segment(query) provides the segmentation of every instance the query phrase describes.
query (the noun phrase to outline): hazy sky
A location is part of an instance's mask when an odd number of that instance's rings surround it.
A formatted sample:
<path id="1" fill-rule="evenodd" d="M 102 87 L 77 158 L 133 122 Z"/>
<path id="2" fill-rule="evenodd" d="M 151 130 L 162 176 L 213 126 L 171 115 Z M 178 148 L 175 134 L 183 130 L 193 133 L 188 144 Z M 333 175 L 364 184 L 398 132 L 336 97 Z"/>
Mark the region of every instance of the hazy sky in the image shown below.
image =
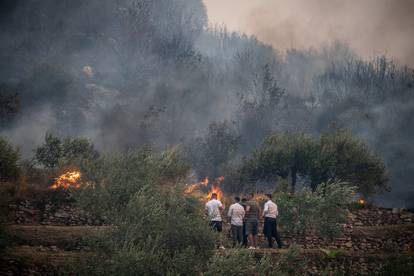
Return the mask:
<path id="1" fill-rule="evenodd" d="M 292 47 L 297 48 L 306 48 L 338 40 L 346 42 L 362 56 L 369 57 L 380 54 L 384 54 L 397 59 L 401 62 L 414 66 L 414 0 L 204 0 L 208 12 L 210 23 L 226 25 L 228 29 L 256 35 L 260 40 L 271 44 L 281 50 Z"/>

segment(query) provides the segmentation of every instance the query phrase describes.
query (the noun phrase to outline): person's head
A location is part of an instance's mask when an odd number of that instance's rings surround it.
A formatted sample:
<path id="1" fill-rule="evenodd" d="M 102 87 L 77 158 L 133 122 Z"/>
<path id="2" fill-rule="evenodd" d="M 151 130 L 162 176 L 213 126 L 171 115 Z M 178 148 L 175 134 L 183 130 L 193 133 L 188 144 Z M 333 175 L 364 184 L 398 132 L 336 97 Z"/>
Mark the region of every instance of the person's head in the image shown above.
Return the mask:
<path id="1" fill-rule="evenodd" d="M 217 199 L 217 193 L 212 193 L 211 198 L 212 199 Z"/>
<path id="2" fill-rule="evenodd" d="M 250 192 L 249 199 L 252 200 L 253 200 L 255 195 L 254 195 L 253 191 L 251 194 Z"/>
<path id="3" fill-rule="evenodd" d="M 239 203 L 240 201 L 240 197 L 236 196 L 235 195 L 234 199 L 236 203 Z"/>
<path id="4" fill-rule="evenodd" d="M 269 194 L 266 194 L 266 196 L 268 200 L 272 200 L 272 196 L 269 192 Z"/>

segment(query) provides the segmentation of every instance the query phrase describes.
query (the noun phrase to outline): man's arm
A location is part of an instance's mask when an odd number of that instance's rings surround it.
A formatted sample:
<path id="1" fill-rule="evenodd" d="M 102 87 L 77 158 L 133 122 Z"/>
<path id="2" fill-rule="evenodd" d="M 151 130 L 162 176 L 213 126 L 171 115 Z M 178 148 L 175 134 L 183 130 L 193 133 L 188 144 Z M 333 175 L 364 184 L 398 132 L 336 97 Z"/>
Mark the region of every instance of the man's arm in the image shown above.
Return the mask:
<path id="1" fill-rule="evenodd" d="M 230 217 L 232 216 L 233 208 L 232 207 L 234 206 L 230 206 L 227 216 Z"/>
<path id="2" fill-rule="evenodd" d="M 278 208 L 276 204 L 275 203 L 276 209 L 276 216 L 277 218 L 279 213 L 278 212 Z"/>
<path id="3" fill-rule="evenodd" d="M 268 205 L 267 201 L 264 205 L 264 209 L 262 215 L 264 218 L 266 214 L 267 214 L 268 210 Z"/>
<path id="4" fill-rule="evenodd" d="M 259 218 L 261 213 L 261 209 L 259 204 L 257 203 L 258 208 L 257 213 L 257 217 Z"/>

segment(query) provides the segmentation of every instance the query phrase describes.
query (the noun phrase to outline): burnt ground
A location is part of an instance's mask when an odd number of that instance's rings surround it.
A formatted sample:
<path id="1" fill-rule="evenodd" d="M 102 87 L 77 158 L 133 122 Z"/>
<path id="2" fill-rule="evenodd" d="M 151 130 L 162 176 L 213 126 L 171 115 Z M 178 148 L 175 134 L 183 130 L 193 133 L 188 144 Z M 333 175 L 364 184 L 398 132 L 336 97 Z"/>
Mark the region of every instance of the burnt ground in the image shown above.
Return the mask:
<path id="1" fill-rule="evenodd" d="M 347 275 L 371 275 L 379 273 L 387 263 L 414 259 L 414 215 L 404 210 L 371 207 L 349 212 L 348 222 L 344 227 L 344 235 L 333 240 L 322 239 L 316 236 L 306 236 L 299 240 L 289 236 L 281 230 L 282 238 L 286 244 L 298 243 L 302 248 L 301 252 L 308 262 L 306 269 L 308 275 L 333 275 L 332 271 L 340 271 Z M 85 243 L 87 239 L 94 236 L 97 232 L 109 230 L 112 226 L 104 226 L 102 220 L 92 219 L 67 203 L 45 208 L 38 209 L 39 205 L 25 201 L 11 207 L 14 223 L 8 226 L 7 231 L 11 244 L 0 258 L 0 275 L 54 275 L 62 273 L 70 266 L 87 261 L 90 250 Z M 288 249 L 266 249 L 264 238 L 260 235 L 261 249 L 254 250 L 254 254 L 258 256 L 269 253 L 276 261 L 279 255 Z M 226 254 L 233 249 L 226 249 L 220 253 Z M 406 272 L 398 272 L 394 275 L 406 275 Z"/>

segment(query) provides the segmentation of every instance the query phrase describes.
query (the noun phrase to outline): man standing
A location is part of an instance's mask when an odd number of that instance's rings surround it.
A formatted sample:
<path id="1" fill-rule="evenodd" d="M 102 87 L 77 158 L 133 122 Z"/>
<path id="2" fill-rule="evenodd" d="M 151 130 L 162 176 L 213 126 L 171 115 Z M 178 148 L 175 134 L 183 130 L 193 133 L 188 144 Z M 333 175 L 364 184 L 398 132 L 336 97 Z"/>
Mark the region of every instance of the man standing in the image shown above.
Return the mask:
<path id="1" fill-rule="evenodd" d="M 264 226 L 263 230 L 264 234 L 268 241 L 269 248 L 273 248 L 273 240 L 272 238 L 274 237 L 277 243 L 279 248 L 282 248 L 283 245 L 277 230 L 277 223 L 276 218 L 278 215 L 278 210 L 277 206 L 272 200 L 272 196 L 271 194 L 267 194 L 267 201 L 264 205 L 263 215 L 264 219 Z"/>
<path id="2" fill-rule="evenodd" d="M 243 222 L 243 246 L 246 247 L 247 247 L 248 243 L 248 236 L 246 226 L 246 217 L 245 215 Z M 247 198 L 242 198 L 241 203 L 241 204 L 246 212 L 247 204 Z"/>
<path id="3" fill-rule="evenodd" d="M 257 242 L 258 228 L 260 212 L 260 208 L 259 204 L 255 201 L 254 197 L 254 193 L 251 193 L 247 205 L 246 209 L 247 213 L 246 226 L 250 245 L 249 249 L 258 249 Z"/>
<path id="4" fill-rule="evenodd" d="M 233 247 L 237 246 L 236 245 L 236 243 L 239 247 L 242 243 L 243 241 L 243 222 L 245 214 L 245 211 L 243 207 L 240 203 L 240 199 L 237 195 L 234 199 L 235 199 L 235 203 L 229 206 L 228 217 L 232 218 L 231 219 L 231 230 L 233 241 Z"/>
<path id="5" fill-rule="evenodd" d="M 213 193 L 211 197 L 211 200 L 206 203 L 205 206 L 205 211 L 209 218 L 211 227 L 220 234 L 222 231 L 222 223 L 221 212 L 224 208 L 224 205 L 217 198 L 217 194 Z M 223 249 L 225 248 L 221 245 L 221 236 L 220 238 L 220 248 Z"/>

